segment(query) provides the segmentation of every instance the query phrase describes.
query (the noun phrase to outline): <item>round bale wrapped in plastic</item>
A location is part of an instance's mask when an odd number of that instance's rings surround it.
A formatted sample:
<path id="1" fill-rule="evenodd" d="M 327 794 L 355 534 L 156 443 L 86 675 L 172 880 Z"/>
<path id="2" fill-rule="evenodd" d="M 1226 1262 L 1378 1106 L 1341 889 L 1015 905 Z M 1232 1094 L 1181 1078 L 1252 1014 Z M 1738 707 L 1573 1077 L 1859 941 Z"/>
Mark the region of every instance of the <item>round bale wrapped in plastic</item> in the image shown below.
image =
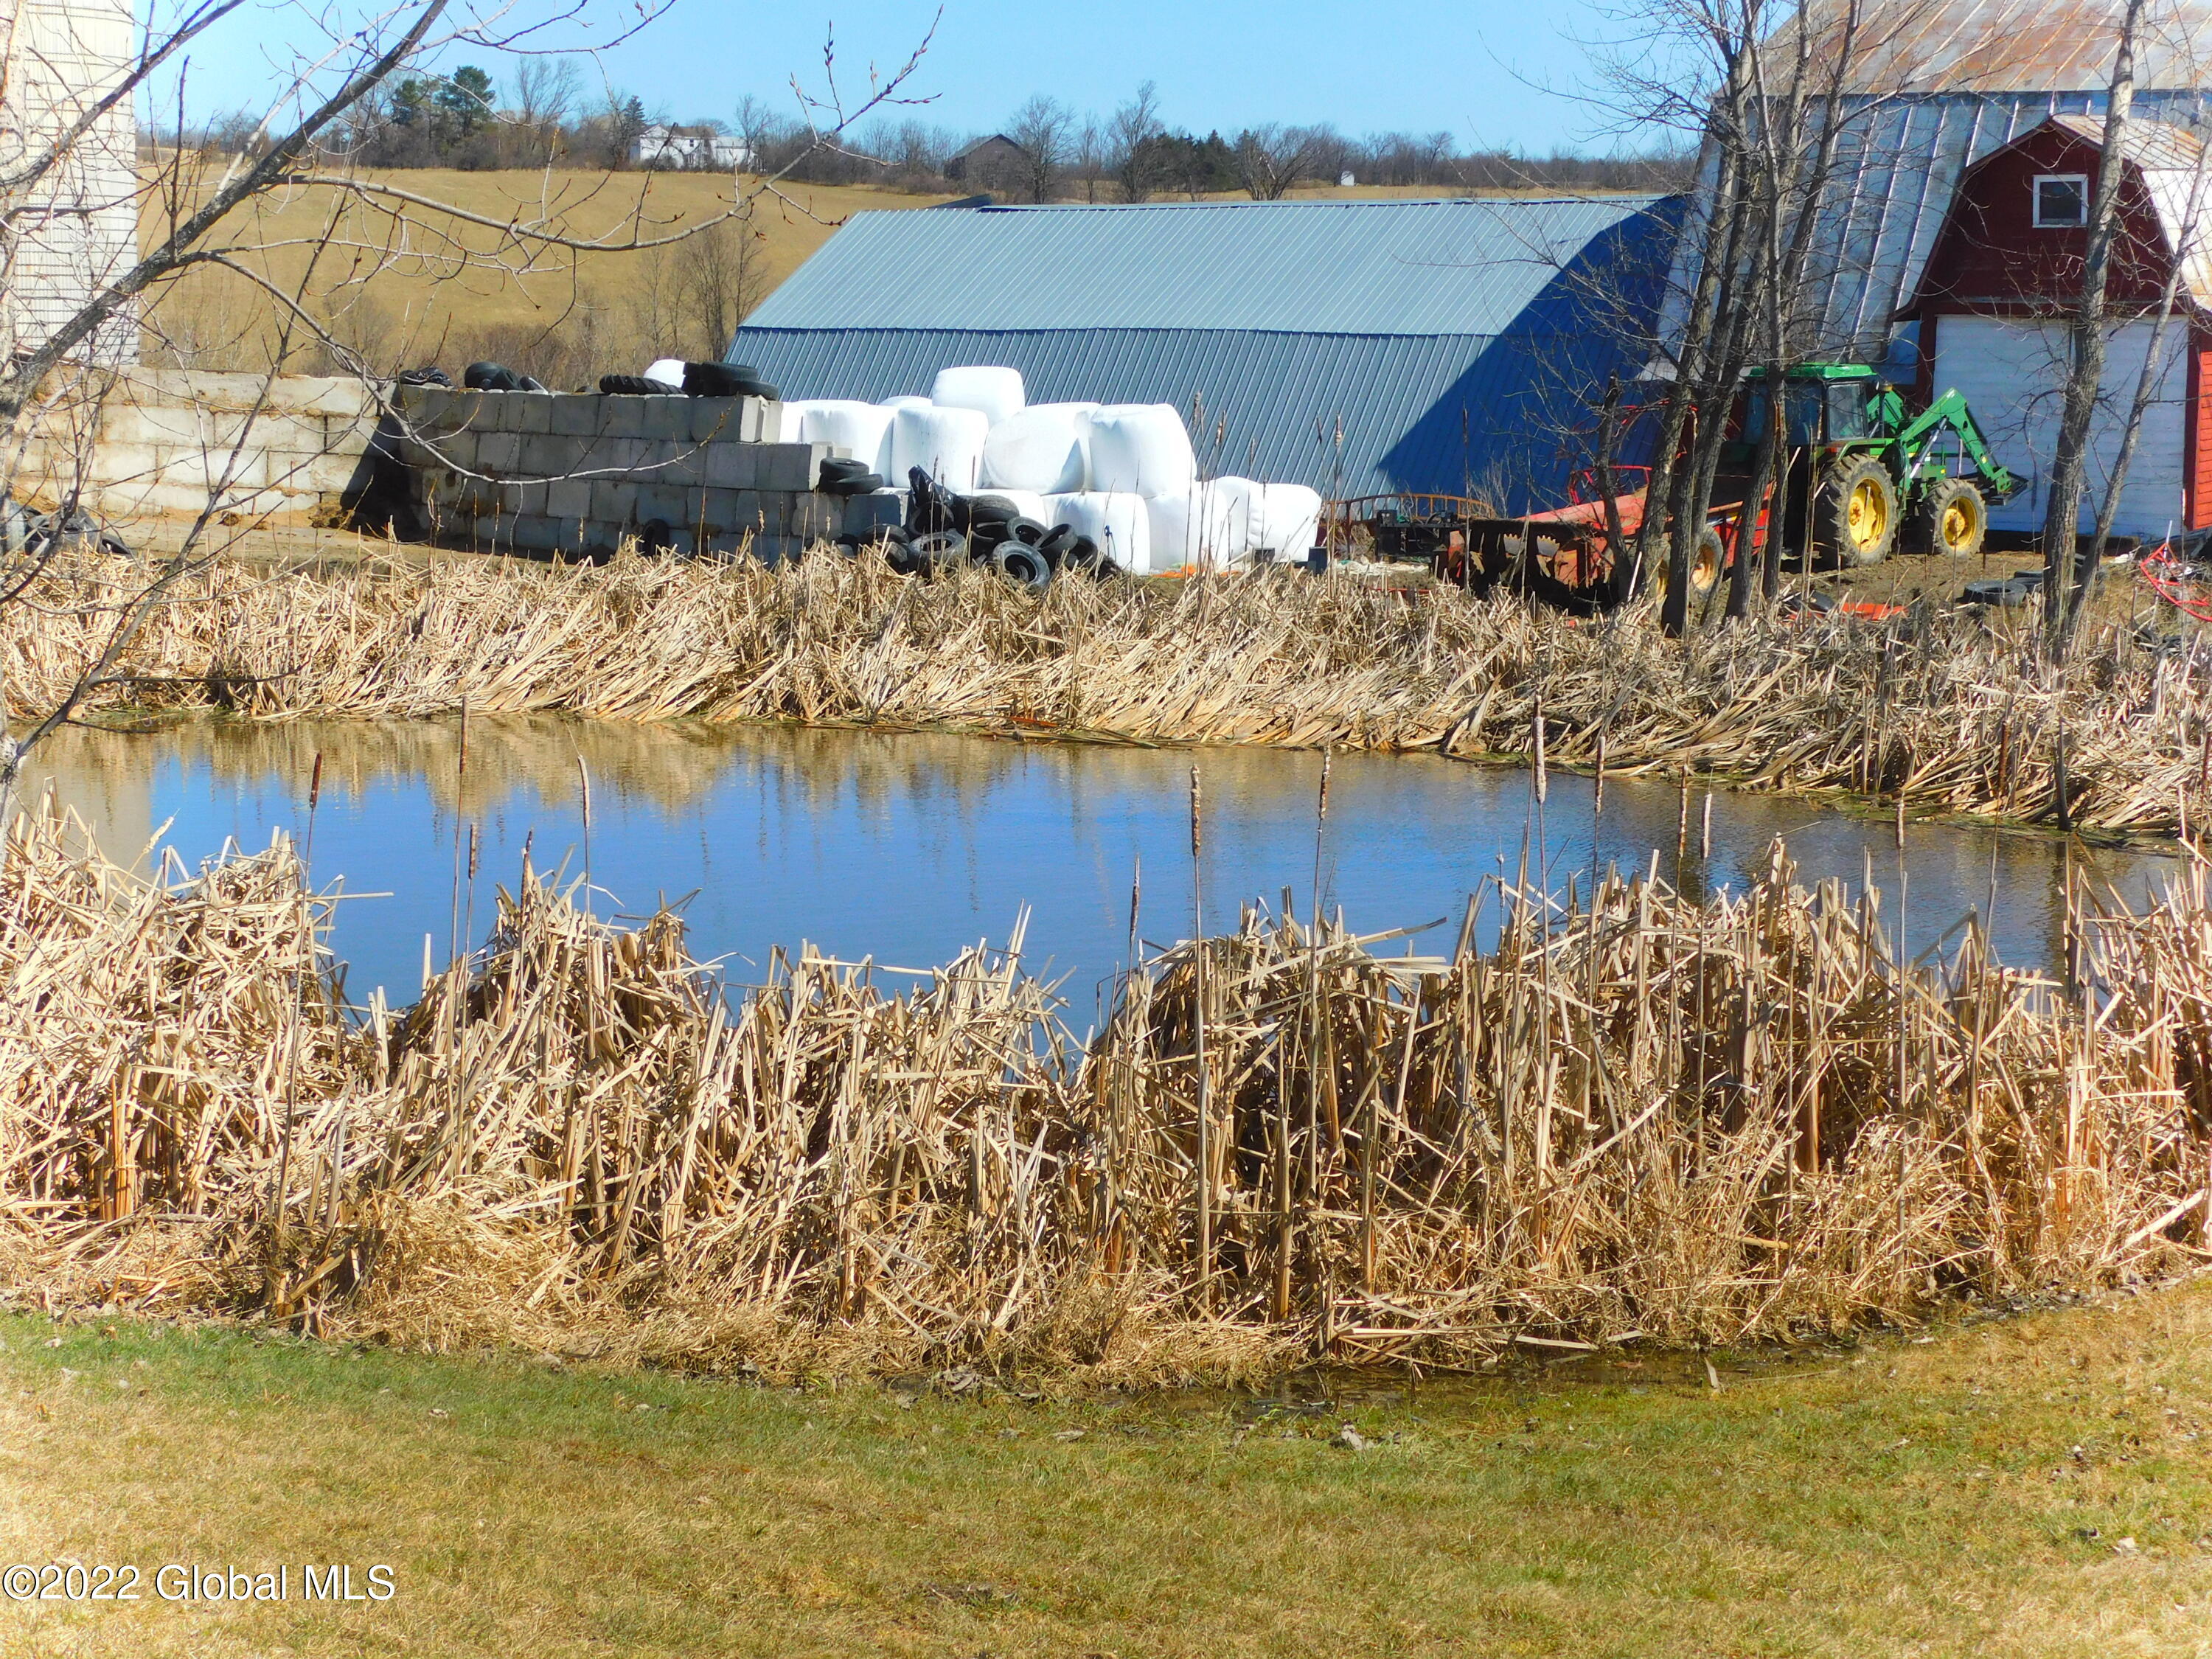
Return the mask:
<path id="1" fill-rule="evenodd" d="M 836 453 L 866 463 L 870 471 L 889 474 L 890 433 L 896 411 L 881 405 L 853 400 L 817 400 L 808 403 L 801 429 L 801 441 L 827 445 Z"/>
<path id="2" fill-rule="evenodd" d="M 1141 498 L 1146 509 L 1149 569 L 1164 571 L 1195 564 L 1201 557 L 1202 542 L 1199 510 L 1203 504 L 1195 492 Z"/>
<path id="3" fill-rule="evenodd" d="M 890 465 L 884 471 L 889 477 L 904 477 L 912 467 L 920 466 L 944 487 L 963 495 L 975 491 L 989 425 L 987 416 L 973 410 L 933 405 L 920 408 L 902 407 L 895 411 L 890 428 Z"/>
<path id="4" fill-rule="evenodd" d="M 829 400 L 802 400 L 786 401 L 777 404 L 778 429 L 774 441 L 783 443 L 797 443 L 808 441 L 804 436 L 806 420 L 811 411 Z"/>
<path id="5" fill-rule="evenodd" d="M 994 425 L 987 440 L 981 461 L 981 481 L 983 487 L 1055 493 L 1082 490 L 1086 481 L 1080 416 L 1068 409 L 1042 406 L 1025 410 Z"/>
<path id="6" fill-rule="evenodd" d="M 678 391 L 684 389 L 685 360 L 678 358 L 664 358 L 653 362 L 645 371 L 643 377 Z"/>
<path id="7" fill-rule="evenodd" d="M 981 412 L 993 425 L 1021 412 L 1026 404 L 1023 378 L 1018 370 L 1006 367 L 966 366 L 945 368 L 936 375 L 930 398 L 937 405 Z"/>
<path id="8" fill-rule="evenodd" d="M 1228 568 L 1244 562 L 1253 544 L 1256 525 L 1255 504 L 1261 486 L 1250 480 L 1232 476 L 1206 481 L 1196 487 L 1194 517 L 1200 550 L 1206 562 L 1217 568 Z"/>
<path id="9" fill-rule="evenodd" d="M 1318 491 L 1307 486 L 1291 483 L 1271 483 L 1261 486 L 1262 495 L 1257 505 L 1261 527 L 1255 539 L 1255 548 L 1272 550 L 1278 563 L 1304 562 L 1317 541 L 1323 501 Z"/>
<path id="10" fill-rule="evenodd" d="M 1189 492 L 1196 479 L 1195 456 L 1180 412 L 1172 404 L 1105 404 L 1091 412 L 1085 421 L 1090 488 L 1095 491 L 1155 497 Z"/>
<path id="11" fill-rule="evenodd" d="M 1144 574 L 1155 568 L 1151 548 L 1149 506 L 1146 499 L 1129 492 L 1085 492 L 1060 493 L 1045 498 L 1046 511 L 1035 516 L 1049 526 L 1068 525 L 1080 536 L 1087 537 L 1122 570 Z"/>
<path id="12" fill-rule="evenodd" d="M 924 395 L 902 394 L 883 399 L 883 406 L 894 410 L 902 408 L 926 408 L 933 406 L 931 399 Z"/>

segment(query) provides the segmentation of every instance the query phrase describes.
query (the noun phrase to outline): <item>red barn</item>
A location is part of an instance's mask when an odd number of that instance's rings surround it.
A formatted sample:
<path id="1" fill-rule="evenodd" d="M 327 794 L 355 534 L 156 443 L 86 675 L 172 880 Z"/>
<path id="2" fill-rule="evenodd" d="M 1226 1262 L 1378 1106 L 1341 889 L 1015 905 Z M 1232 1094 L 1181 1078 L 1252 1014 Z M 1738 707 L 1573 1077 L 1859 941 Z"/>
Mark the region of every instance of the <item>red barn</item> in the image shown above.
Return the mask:
<path id="1" fill-rule="evenodd" d="M 1917 322 L 1923 395 L 1957 388 L 1976 410 L 2001 460 L 2028 483 L 2012 501 L 1991 513 L 1993 530 L 2031 532 L 2042 528 L 2069 352 L 2068 319 L 2081 293 L 2090 209 L 2100 173 L 2105 124 L 2100 118 L 2060 114 L 1981 159 L 1962 177 L 1913 299 L 1898 315 Z M 2153 395 L 2122 493 L 2117 533 L 2154 538 L 2212 528 L 2212 193 L 2205 143 L 2182 128 L 2152 119 L 2131 123 L 2120 161 L 2118 225 L 2107 290 L 2112 319 L 2081 528 L 2092 528 L 2153 343 L 2165 289 L 2179 262 L 2181 274 L 2173 314 L 2151 372 Z"/>

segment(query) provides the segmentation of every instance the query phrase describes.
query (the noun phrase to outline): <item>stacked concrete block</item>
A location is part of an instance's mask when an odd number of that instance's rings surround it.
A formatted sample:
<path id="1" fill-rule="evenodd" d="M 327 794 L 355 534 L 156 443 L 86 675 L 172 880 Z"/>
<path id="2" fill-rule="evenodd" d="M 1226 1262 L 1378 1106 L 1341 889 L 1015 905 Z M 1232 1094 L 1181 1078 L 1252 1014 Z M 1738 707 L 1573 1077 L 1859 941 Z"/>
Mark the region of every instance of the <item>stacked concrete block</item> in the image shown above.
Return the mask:
<path id="1" fill-rule="evenodd" d="M 468 392 L 403 386 L 397 394 L 403 456 L 414 473 L 416 501 L 439 538 L 489 549 L 575 554 L 603 551 L 635 537 L 683 552 L 732 554 L 745 549 L 772 561 L 845 532 L 851 515 L 845 501 L 815 491 L 824 447 L 778 442 L 780 406 L 755 398 Z"/>
<path id="2" fill-rule="evenodd" d="M 17 493 L 42 502 L 74 495 L 90 510 L 112 520 L 213 511 L 232 522 L 304 523 L 331 515 L 346 493 L 365 482 L 365 456 L 379 416 L 374 388 L 357 380 L 133 368 L 83 390 L 66 404 L 46 411 L 13 482 Z"/>

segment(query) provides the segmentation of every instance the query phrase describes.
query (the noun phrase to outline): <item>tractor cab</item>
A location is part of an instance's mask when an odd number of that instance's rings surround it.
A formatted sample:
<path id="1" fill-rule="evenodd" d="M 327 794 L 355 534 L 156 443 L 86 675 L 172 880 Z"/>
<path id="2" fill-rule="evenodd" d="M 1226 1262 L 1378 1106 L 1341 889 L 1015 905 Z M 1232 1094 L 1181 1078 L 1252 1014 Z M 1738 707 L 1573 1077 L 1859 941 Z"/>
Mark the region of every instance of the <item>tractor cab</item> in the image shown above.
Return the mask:
<path id="1" fill-rule="evenodd" d="M 1896 401 L 1893 392 L 1884 396 L 1873 369 L 1859 365 L 1813 365 L 1787 372 L 1781 397 L 1784 448 L 1790 452 L 1840 448 L 1875 438 L 1887 412 L 1881 404 Z M 1751 369 L 1732 412 L 1731 437 L 1723 453 L 1723 465 L 1749 471 L 1765 437 L 1777 401 L 1763 368 Z"/>

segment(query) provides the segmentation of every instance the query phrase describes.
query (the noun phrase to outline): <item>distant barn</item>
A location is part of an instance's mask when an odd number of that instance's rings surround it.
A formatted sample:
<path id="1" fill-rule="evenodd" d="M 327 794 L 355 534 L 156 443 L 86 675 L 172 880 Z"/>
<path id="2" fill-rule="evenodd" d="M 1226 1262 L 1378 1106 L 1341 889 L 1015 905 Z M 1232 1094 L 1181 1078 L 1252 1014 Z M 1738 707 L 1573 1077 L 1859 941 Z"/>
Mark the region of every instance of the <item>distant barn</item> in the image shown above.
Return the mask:
<path id="1" fill-rule="evenodd" d="M 0 350 L 13 355 L 42 344 L 136 258 L 139 195 L 136 161 L 137 131 L 131 100 L 125 98 L 67 145 L 59 164 L 6 201 L 8 228 L 0 231 Z M 0 176 L 18 176 L 51 154 L 135 64 L 138 47 L 131 0 L 16 0 L 0 9 Z M 113 362 L 134 357 L 137 347 L 136 321 L 126 313 L 94 337 L 83 356 Z"/>
<path id="2" fill-rule="evenodd" d="M 970 143 L 947 161 L 943 172 L 947 179 L 996 193 L 1010 193 L 1020 188 L 1033 167 L 1030 151 L 1003 134 L 994 134 Z"/>
<path id="3" fill-rule="evenodd" d="M 1612 374 L 1630 377 L 1644 362 L 1680 215 L 1680 198 L 1158 204 L 895 210 L 859 214 L 759 308 L 739 331 L 732 351 L 793 398 L 880 398 L 927 392 L 938 369 L 963 363 L 1006 364 L 1024 372 L 1031 401 L 1165 402 L 1184 410 L 1207 471 L 1307 483 L 1337 497 L 1401 491 L 1479 494 L 1510 512 L 1556 498 L 1571 469 L 1588 460 L 1595 402 Z"/>

